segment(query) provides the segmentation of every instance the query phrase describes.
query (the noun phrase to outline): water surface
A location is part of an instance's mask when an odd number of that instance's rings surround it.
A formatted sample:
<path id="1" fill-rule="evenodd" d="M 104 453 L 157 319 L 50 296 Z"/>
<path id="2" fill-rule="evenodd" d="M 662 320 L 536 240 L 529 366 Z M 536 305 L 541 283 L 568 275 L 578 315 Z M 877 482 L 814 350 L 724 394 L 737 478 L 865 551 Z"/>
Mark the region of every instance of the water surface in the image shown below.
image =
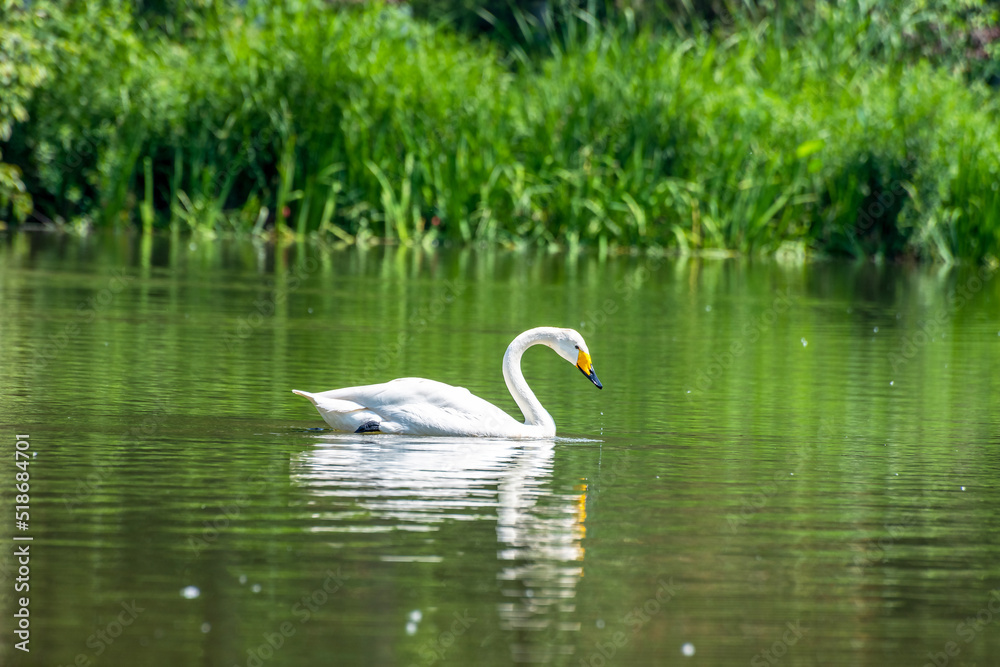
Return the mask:
<path id="1" fill-rule="evenodd" d="M 1 562 L 2 664 L 19 665 L 367 665 L 774 665 L 995 664 L 1000 646 L 1000 283 L 989 269 L 758 260 L 660 259 L 458 250 L 279 248 L 249 242 L 15 235 L 0 244 L 0 430 L 9 483 L 2 484 L 7 547 Z M 291 393 L 418 375 L 460 385 L 516 414 L 500 373 L 500 359 L 514 334 L 536 325 L 574 326 L 588 339 L 603 392 L 544 347 L 525 354 L 525 375 L 559 426 L 558 438 L 534 442 L 331 434 L 309 403 Z M 14 533 L 31 536 L 31 653 L 14 650 Z M 31 516 L 29 531 L 14 530 L 13 469 L 16 434 L 30 434 Z"/>

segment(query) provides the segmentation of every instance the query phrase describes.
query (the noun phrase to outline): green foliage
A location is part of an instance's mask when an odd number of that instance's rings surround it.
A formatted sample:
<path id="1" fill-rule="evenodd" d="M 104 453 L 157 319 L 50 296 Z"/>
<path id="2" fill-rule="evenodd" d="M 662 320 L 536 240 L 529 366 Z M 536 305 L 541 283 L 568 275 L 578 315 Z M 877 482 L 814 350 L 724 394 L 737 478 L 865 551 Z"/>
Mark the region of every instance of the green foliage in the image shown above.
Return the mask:
<path id="1" fill-rule="evenodd" d="M 43 3 L 30 10 L 22 8 L 12 0 L 0 0 L 0 9 L 3 19 L 0 24 L 0 138 L 2 142 L 10 141 L 14 125 L 29 120 L 27 105 L 35 90 L 45 83 L 48 76 L 49 53 L 53 42 L 38 28 L 46 18 L 48 7 Z M 0 161 L 0 220 L 10 212 L 15 220 L 23 222 L 33 208 L 32 200 L 22 179 L 22 171 L 20 167 Z M 0 150 L 0 160 L 4 156 Z"/>
<path id="2" fill-rule="evenodd" d="M 89 219 L 100 225 L 176 226 L 206 233 L 274 230 L 285 235 L 329 234 L 346 241 L 383 237 L 403 242 L 452 241 L 655 247 L 771 252 L 790 241 L 834 253 L 945 258 L 1000 256 L 1000 107 L 994 92 L 965 80 L 968 74 L 913 49 L 929 19 L 909 13 L 892 26 L 880 3 L 817 3 L 808 10 L 753 10 L 724 23 L 677 22 L 676 30 L 657 32 L 629 20 L 602 22 L 580 6 L 552 18 L 518 15 L 525 35 L 542 28 L 550 36 L 529 49 L 507 50 L 413 19 L 405 8 L 377 5 L 334 9 L 325 2 L 165 3 L 153 8 L 106 0 L 47 15 L 31 24 L 33 39 L 43 45 L 45 73 L 21 99 L 24 109 L 7 150 L 42 214 L 58 220 Z"/>

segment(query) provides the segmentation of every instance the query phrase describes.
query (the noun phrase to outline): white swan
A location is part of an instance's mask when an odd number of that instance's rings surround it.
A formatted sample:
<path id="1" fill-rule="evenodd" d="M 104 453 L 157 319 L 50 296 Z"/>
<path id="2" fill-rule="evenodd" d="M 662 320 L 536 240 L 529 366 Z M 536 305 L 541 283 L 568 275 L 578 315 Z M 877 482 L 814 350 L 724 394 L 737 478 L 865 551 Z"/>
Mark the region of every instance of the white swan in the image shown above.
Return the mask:
<path id="1" fill-rule="evenodd" d="M 520 368 L 521 357 L 526 349 L 537 344 L 544 344 L 575 365 L 600 389 L 602 385 L 594 370 L 588 348 L 582 336 L 576 330 L 548 327 L 538 327 L 524 332 L 514 339 L 504 355 L 502 369 L 507 387 L 524 415 L 525 422 L 521 424 L 499 408 L 472 394 L 466 389 L 423 378 L 401 378 L 386 383 L 337 389 L 315 394 L 297 390 L 292 392 L 310 400 L 324 419 L 335 431 L 360 433 L 373 432 L 415 435 L 533 438 L 552 437 L 557 432 L 554 420 L 537 399 L 525 380 Z"/>

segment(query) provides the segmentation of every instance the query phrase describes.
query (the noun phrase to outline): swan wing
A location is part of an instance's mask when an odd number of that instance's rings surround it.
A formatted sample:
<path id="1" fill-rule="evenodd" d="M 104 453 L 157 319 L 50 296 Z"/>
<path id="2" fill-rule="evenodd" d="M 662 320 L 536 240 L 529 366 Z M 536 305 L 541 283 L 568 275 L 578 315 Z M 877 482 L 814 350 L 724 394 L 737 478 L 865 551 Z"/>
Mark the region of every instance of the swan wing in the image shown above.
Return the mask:
<path id="1" fill-rule="evenodd" d="M 422 378 L 402 378 L 385 383 L 338 389 L 315 394 L 294 391 L 312 401 L 324 418 L 334 429 L 353 432 L 370 421 L 377 421 L 381 432 L 420 435 L 524 436 L 522 425 L 499 408 L 471 393 L 468 389 Z"/>
<path id="2" fill-rule="evenodd" d="M 354 432 L 366 423 L 379 420 L 378 415 L 365 407 L 363 404 L 351 400 L 329 397 L 330 392 L 318 393 L 312 393 L 299 390 L 291 390 L 296 394 L 304 397 L 310 400 L 327 423 L 336 431 Z"/>

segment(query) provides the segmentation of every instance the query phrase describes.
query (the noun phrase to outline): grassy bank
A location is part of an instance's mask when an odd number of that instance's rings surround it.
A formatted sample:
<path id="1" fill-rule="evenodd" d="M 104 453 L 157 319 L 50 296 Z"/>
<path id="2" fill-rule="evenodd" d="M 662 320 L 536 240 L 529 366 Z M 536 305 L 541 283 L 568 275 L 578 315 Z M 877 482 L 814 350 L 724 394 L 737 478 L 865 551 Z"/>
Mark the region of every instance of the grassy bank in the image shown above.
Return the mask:
<path id="1" fill-rule="evenodd" d="M 131 13 L 106 3 L 88 3 L 69 14 L 43 5 L 2 30 L 23 35 L 23 57 L 41 70 L 21 97 L 25 113 L 15 119 L 2 155 L 33 198 L 33 218 L 74 225 L 176 227 L 204 232 L 282 232 L 332 235 L 349 241 L 375 238 L 653 247 L 770 252 L 785 244 L 836 254 L 980 258 L 1000 255 L 1000 103 L 995 91 L 919 59 L 902 59 L 885 27 L 875 30 L 865 12 L 823 5 L 809 31 L 794 38 L 766 18 L 726 31 L 652 32 L 622 21 L 599 24 L 584 14 L 560 24 L 540 54 L 506 50 L 412 19 L 405 10 L 376 4 L 340 12 L 321 2 L 281 7 L 218 7 L 185 30 L 182 37 L 139 27 Z"/>

